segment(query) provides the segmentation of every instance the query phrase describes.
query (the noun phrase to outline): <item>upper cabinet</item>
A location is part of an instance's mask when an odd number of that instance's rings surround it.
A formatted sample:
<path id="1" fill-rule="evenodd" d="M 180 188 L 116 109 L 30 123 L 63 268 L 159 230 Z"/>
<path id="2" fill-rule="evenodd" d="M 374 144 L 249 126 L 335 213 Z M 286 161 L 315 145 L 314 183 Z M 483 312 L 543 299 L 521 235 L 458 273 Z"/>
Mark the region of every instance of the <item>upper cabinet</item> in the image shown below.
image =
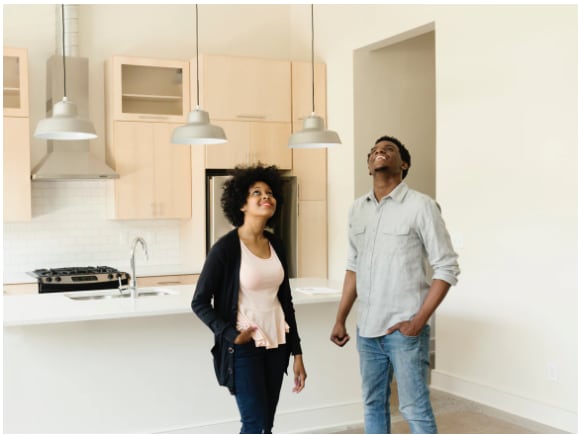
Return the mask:
<path id="1" fill-rule="evenodd" d="M 120 177 L 114 181 L 114 208 L 111 216 L 116 219 L 185 219 L 191 217 L 191 169 L 190 146 L 171 144 L 171 133 L 179 124 L 169 123 L 127 122 L 118 121 L 114 123 L 112 136 L 107 148 L 108 163 L 119 173 Z"/>
<path id="2" fill-rule="evenodd" d="M 291 63 L 287 61 L 213 55 L 200 55 L 199 60 L 200 82 L 200 106 L 210 114 L 211 122 L 223 127 L 229 142 L 221 145 L 206 145 L 205 150 L 205 167 L 211 169 L 229 169 L 241 164 L 251 164 L 260 161 L 265 164 L 277 166 L 281 169 L 288 170 L 292 168 L 292 151 L 288 147 L 288 139 L 291 133 Z M 195 58 L 191 65 L 191 78 L 192 100 L 196 100 L 197 86 L 195 72 Z"/>
<path id="3" fill-rule="evenodd" d="M 293 153 L 292 173 L 298 177 L 298 194 L 300 200 L 326 200 L 327 184 L 327 149 L 304 149 L 294 148 Z M 312 113 L 312 64 L 308 62 L 292 62 L 292 132 L 302 131 L 304 119 Z M 321 63 L 314 63 L 314 74 L 315 92 L 314 97 L 315 113 L 326 120 L 326 65 Z"/>
<path id="4" fill-rule="evenodd" d="M 31 190 L 30 167 L 30 133 L 28 117 L 4 117 L 3 125 L 3 221 L 26 221 L 31 219 Z"/>
<path id="5" fill-rule="evenodd" d="M 184 122 L 190 109 L 189 70 L 189 62 L 185 61 L 156 59 L 134 57 L 114 56 L 106 64 L 108 81 L 112 86 L 108 87 L 107 94 L 110 112 L 109 117 L 115 120 L 136 121 L 155 121 Z"/>
<path id="6" fill-rule="evenodd" d="M 4 96 L 3 141 L 3 221 L 26 221 L 31 219 L 31 190 L 30 167 L 30 133 L 29 110 L 28 73 L 28 61 L 26 49 L 4 47 L 3 70 Z"/>
<path id="7" fill-rule="evenodd" d="M 200 105 L 203 109 L 209 112 L 212 119 L 223 120 L 276 122 L 291 122 L 291 63 L 287 61 L 203 54 L 199 56 Z M 193 88 L 192 96 L 197 92 Z M 191 68 L 195 68 L 195 60 Z"/>
<path id="8" fill-rule="evenodd" d="M 3 82 L 4 98 L 3 102 L 4 116 L 8 116 L 29 117 L 29 99 L 28 76 L 28 64 L 27 49 L 4 47 L 3 54 L 4 54 L 3 63 Z"/>
<path id="9" fill-rule="evenodd" d="M 291 133 L 291 124 L 278 122 L 262 123 L 258 122 L 224 121 L 216 121 L 224 130 L 228 139 L 227 144 L 207 145 L 205 151 L 205 167 L 209 169 L 223 169 L 234 168 L 237 164 L 255 163 L 260 161 L 264 164 L 275 165 L 281 169 L 292 169 L 292 151 L 288 147 L 288 139 Z"/>
<path id="10" fill-rule="evenodd" d="M 114 180 L 114 189 L 112 217 L 116 219 L 186 219 L 191 217 L 191 146 L 171 144 L 172 130 L 184 123 L 190 109 L 189 90 L 189 61 L 114 56 L 106 64 L 106 112 L 107 134 L 106 154 L 107 162 L 121 176 Z"/>

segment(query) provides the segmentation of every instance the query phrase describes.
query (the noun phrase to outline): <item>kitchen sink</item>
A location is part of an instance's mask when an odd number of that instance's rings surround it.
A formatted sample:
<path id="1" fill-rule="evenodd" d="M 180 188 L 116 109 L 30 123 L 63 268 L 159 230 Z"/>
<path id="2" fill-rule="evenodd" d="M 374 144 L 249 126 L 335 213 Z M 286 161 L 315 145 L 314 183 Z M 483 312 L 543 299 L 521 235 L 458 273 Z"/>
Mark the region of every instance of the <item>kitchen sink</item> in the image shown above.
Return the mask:
<path id="1" fill-rule="evenodd" d="M 63 294 L 69 299 L 82 301 L 87 300 L 119 299 L 130 298 L 130 293 L 127 289 L 121 292 L 117 290 L 98 290 L 100 291 L 85 292 L 67 293 Z M 165 289 L 140 289 L 138 292 L 137 298 L 145 297 L 174 295 L 178 293 Z"/>

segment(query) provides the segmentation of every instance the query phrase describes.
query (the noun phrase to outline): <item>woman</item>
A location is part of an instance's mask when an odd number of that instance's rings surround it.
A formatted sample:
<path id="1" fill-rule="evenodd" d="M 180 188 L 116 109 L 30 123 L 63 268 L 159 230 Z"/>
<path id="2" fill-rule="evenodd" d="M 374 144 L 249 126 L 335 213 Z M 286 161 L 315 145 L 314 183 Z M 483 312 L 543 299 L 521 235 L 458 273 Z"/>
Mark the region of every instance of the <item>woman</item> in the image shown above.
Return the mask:
<path id="1" fill-rule="evenodd" d="M 294 392 L 300 392 L 304 387 L 306 376 L 289 283 L 287 264 L 282 242 L 264 228 L 272 223 L 282 206 L 281 188 L 282 182 L 276 167 L 259 165 L 249 167 L 236 167 L 231 178 L 225 183 L 221 201 L 225 215 L 236 228 L 218 240 L 210 250 L 198 281 L 192 303 L 193 312 L 214 332 L 215 344 L 212 350 L 216 375 L 220 385 L 226 386 L 235 395 L 242 422 L 241 433 L 271 433 L 277 404 L 284 374 L 288 366 L 290 353 L 294 355 Z"/>

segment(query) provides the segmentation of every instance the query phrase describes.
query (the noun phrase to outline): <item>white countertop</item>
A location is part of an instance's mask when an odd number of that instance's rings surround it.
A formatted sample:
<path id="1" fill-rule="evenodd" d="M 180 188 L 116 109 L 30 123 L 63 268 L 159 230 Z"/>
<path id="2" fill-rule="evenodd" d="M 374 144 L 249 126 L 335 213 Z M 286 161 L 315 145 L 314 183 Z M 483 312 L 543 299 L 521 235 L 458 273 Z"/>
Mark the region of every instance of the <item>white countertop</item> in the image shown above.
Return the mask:
<path id="1" fill-rule="evenodd" d="M 4 315 L 3 319 L 5 327 L 60 323 L 96 320 L 159 316 L 192 313 L 190 305 L 195 286 L 189 285 L 154 287 L 156 289 L 165 289 L 175 294 L 168 295 L 140 297 L 136 299 L 126 298 L 95 300 L 73 300 L 66 296 L 71 293 L 56 293 L 25 295 L 4 295 L 3 300 Z M 291 280 L 293 299 L 295 305 L 330 302 L 336 302 L 340 300 L 342 285 L 341 281 L 313 278 L 297 278 Z M 75 295 L 95 293 L 91 292 L 76 292 Z M 151 290 L 151 287 L 142 287 L 141 291 Z"/>

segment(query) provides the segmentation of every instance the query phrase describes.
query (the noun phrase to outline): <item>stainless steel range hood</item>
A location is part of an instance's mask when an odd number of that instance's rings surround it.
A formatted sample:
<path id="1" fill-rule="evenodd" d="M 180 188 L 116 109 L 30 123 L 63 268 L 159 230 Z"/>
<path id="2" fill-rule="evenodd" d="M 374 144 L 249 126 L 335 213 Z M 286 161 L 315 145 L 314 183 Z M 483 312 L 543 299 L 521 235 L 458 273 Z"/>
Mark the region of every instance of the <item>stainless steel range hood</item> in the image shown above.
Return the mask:
<path id="1" fill-rule="evenodd" d="M 99 158 L 91 152 L 88 140 L 68 141 L 49 141 L 47 143 L 47 155 L 33 168 L 31 177 L 33 181 L 41 181 L 79 179 L 108 179 L 119 178 L 118 174 L 105 163 L 104 159 Z M 88 105 L 88 59 L 76 56 L 76 49 L 74 45 L 78 39 L 77 28 L 76 5 L 65 5 L 65 19 L 70 21 L 66 28 L 71 29 L 65 33 L 65 44 L 69 46 L 66 53 L 74 56 L 66 56 L 67 92 L 67 97 L 76 104 L 79 116 L 88 119 Z M 53 103 L 59 102 L 64 96 L 64 78 L 62 51 L 52 56 L 47 60 L 47 91 L 46 112 L 48 117 L 52 116 Z"/>
<path id="2" fill-rule="evenodd" d="M 38 181 L 45 180 L 93 179 L 114 179 L 120 176 L 116 173 L 101 160 L 96 157 L 89 151 L 63 150 L 54 149 L 47 154 L 32 171 L 32 180 Z"/>

